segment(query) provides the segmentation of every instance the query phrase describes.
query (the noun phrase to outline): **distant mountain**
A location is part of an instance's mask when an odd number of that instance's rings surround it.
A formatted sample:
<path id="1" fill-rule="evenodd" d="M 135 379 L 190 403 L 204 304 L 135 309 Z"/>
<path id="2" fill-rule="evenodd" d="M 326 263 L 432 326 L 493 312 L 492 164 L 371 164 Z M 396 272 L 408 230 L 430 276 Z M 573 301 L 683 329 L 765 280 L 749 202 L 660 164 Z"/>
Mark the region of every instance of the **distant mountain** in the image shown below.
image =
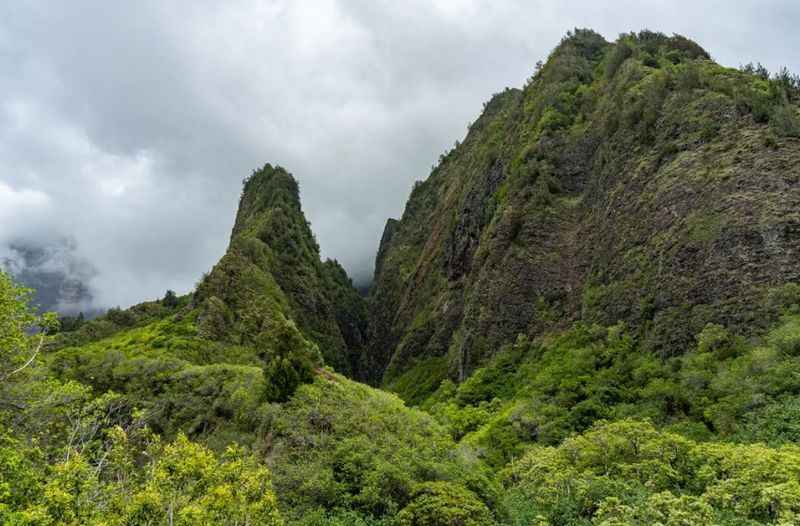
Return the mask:
<path id="1" fill-rule="evenodd" d="M 45 246 L 25 240 L 19 240 L 10 244 L 6 248 L 4 257 L 0 258 L 0 266 L 22 283 L 35 291 L 35 303 L 44 311 L 56 311 L 62 314 L 74 315 L 83 312 L 87 317 L 98 313 L 97 309 L 93 306 L 93 297 L 88 284 L 97 272 L 91 263 L 75 255 L 75 243 L 67 239 L 63 239 Z"/>

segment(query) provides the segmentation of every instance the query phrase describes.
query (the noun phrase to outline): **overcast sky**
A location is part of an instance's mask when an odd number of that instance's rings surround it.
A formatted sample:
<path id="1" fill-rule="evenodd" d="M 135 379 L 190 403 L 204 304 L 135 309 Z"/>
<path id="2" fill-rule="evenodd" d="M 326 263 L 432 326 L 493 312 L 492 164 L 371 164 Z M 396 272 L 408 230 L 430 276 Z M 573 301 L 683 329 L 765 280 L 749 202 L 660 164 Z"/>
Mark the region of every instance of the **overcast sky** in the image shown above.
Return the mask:
<path id="1" fill-rule="evenodd" d="M 500 1 L 250 1 L 6 1 L 0 3 L 0 259 L 10 254 L 9 243 L 74 246 L 71 266 L 87 261 L 95 269 L 82 271 L 99 306 L 127 305 L 162 295 L 168 287 L 186 293 L 225 251 L 243 178 L 266 162 L 283 165 L 299 179 L 304 208 L 325 256 L 339 259 L 357 281 L 368 280 L 385 218 L 400 216 L 413 181 L 425 178 L 438 155 L 462 138 L 486 99 L 507 86 L 521 86 L 569 28 L 590 26 L 612 41 L 621 32 L 646 28 L 683 34 L 699 42 L 720 63 L 731 66 L 759 60 L 772 70 L 784 65 L 800 72 L 800 1 Z"/>

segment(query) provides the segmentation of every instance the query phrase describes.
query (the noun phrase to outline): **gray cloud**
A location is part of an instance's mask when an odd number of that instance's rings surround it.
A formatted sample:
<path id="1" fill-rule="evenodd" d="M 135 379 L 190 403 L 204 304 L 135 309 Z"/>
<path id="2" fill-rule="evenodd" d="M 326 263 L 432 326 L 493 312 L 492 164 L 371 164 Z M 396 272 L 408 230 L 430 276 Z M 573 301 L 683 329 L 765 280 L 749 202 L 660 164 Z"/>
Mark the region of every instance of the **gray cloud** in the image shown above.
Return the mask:
<path id="1" fill-rule="evenodd" d="M 40 247 L 64 238 L 75 239 L 76 257 L 89 261 L 97 270 L 88 283 L 98 306 L 125 305 L 162 295 L 168 287 L 184 292 L 224 253 L 243 177 L 266 162 L 282 164 L 300 180 L 304 207 L 326 256 L 338 258 L 358 281 L 369 279 L 376 247 L 386 217 L 400 215 L 413 181 L 425 177 L 438 155 L 464 136 L 467 123 L 477 117 L 482 101 L 506 86 L 520 86 L 570 27 L 591 27 L 613 40 L 620 32 L 645 28 L 682 33 L 698 41 L 721 63 L 732 66 L 759 60 L 773 70 L 784 64 L 798 72 L 800 6 L 793 2 L 654 1 L 580 2 L 413 1 L 401 2 L 353 0 L 307 2 L 236 0 L 230 2 L 146 0 L 128 3 L 98 1 L 48 2 L 34 0 L 3 3 L 0 13 L 0 247 L 21 239 Z"/>
<path id="2" fill-rule="evenodd" d="M 75 315 L 82 311 L 88 315 L 95 314 L 93 307 L 93 298 L 88 288 L 88 284 L 96 273 L 91 263 L 77 256 L 76 246 L 72 240 L 66 239 L 50 240 L 44 245 L 31 244 L 24 241 L 12 242 L 3 247 L 0 257 L 0 266 L 23 282 L 35 292 L 33 303 L 43 310 L 48 311 L 54 310 L 61 313 Z"/>

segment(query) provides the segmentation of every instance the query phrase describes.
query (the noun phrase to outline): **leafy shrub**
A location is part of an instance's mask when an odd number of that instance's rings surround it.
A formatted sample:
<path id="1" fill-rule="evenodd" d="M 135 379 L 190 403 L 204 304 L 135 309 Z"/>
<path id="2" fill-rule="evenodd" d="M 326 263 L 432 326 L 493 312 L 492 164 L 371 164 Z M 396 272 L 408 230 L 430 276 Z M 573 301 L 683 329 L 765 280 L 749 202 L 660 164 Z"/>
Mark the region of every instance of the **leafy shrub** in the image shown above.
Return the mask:
<path id="1" fill-rule="evenodd" d="M 446 481 L 469 490 L 488 507 L 497 506 L 499 489 L 487 478 L 480 463 L 454 453 L 455 445 L 444 428 L 430 416 L 420 411 L 406 408 L 399 398 L 326 372 L 312 383 L 300 386 L 294 397 L 281 407 L 274 408 L 270 421 L 270 458 L 276 487 L 286 514 L 293 520 L 332 509 L 350 510 L 367 522 L 390 518 L 409 504 L 420 483 Z"/>
<path id="2" fill-rule="evenodd" d="M 787 104 L 780 104 L 775 107 L 770 116 L 769 121 L 771 127 L 778 136 L 800 138 L 800 120 L 795 109 Z"/>
<path id="3" fill-rule="evenodd" d="M 554 131 L 565 127 L 570 124 L 571 120 L 568 116 L 557 109 L 553 107 L 550 107 L 545 110 L 540 119 L 538 125 L 539 132 L 545 132 Z"/>
<path id="4" fill-rule="evenodd" d="M 489 526 L 496 524 L 490 511 L 472 492 L 460 486 L 447 482 L 429 482 L 421 485 L 415 490 L 411 500 L 397 516 L 396 521 L 397 526 Z"/>
<path id="5" fill-rule="evenodd" d="M 161 302 L 165 307 L 172 308 L 179 306 L 179 300 L 176 294 L 173 290 L 167 290 L 164 297 Z"/>
<path id="6" fill-rule="evenodd" d="M 294 392 L 298 386 L 304 383 L 310 383 L 313 379 L 314 368 L 321 366 L 322 361 L 318 348 L 304 338 L 291 320 L 285 320 L 269 331 L 262 332 L 257 343 L 259 351 L 264 361 L 265 394 L 268 401 L 285 402 Z"/>
<path id="7" fill-rule="evenodd" d="M 796 483 L 800 472 L 800 449 L 793 447 L 770 449 L 762 445 L 741 445 L 694 442 L 675 434 L 658 431 L 650 423 L 626 420 L 613 423 L 600 422 L 586 433 L 569 439 L 555 448 L 536 448 L 505 471 L 505 479 L 510 489 L 507 502 L 512 517 L 538 517 L 550 524 L 700 524 L 729 524 L 730 518 L 746 519 L 758 524 L 790 523 L 800 517 L 800 486 Z"/>
<path id="8" fill-rule="evenodd" d="M 622 40 L 620 40 L 614 46 L 608 56 L 605 68 L 605 77 L 608 79 L 612 79 L 618 70 L 625 61 L 633 55 L 633 49 L 629 44 Z"/>
<path id="9" fill-rule="evenodd" d="M 109 448 L 96 466 L 86 455 L 76 452 L 58 464 L 29 466 L 23 459 L 36 454 L 36 450 L 22 449 L 23 454 L 0 448 L 0 467 L 4 476 L 2 486 L 9 483 L 14 485 L 14 492 L 0 491 L 0 519 L 5 524 L 40 524 L 91 525 L 120 524 L 170 524 L 179 525 L 214 524 L 225 525 L 250 524 L 277 525 L 283 524 L 271 486 L 269 471 L 240 449 L 231 446 L 220 458 L 209 450 L 180 436 L 172 443 L 151 442 L 146 452 L 135 448 L 121 428 L 109 431 Z M 140 459 L 147 459 L 142 466 Z"/>
<path id="10" fill-rule="evenodd" d="M 598 419 L 647 418 L 660 425 L 671 426 L 697 437 L 737 437 L 758 436 L 775 443 L 793 434 L 780 415 L 782 404 L 800 391 L 800 382 L 794 373 L 799 363 L 800 322 L 797 315 L 784 316 L 759 342 L 747 341 L 716 324 L 702 325 L 696 336 L 696 351 L 690 343 L 685 354 L 672 357 L 655 355 L 643 349 L 647 342 L 639 340 L 623 325 L 604 329 L 598 326 L 578 325 L 543 344 L 535 344 L 522 340 L 513 348 L 502 352 L 460 386 L 443 387 L 426 407 L 451 430 L 452 435 L 471 447 L 490 465 L 499 467 L 516 457 L 531 444 L 557 444 L 572 433 L 584 431 Z M 754 433 L 754 423 L 763 418 L 774 421 L 775 436 Z"/>
<path id="11" fill-rule="evenodd" d="M 800 284 L 796 283 L 787 283 L 779 287 L 770 289 L 766 294 L 765 303 L 766 308 L 772 315 L 789 314 L 800 314 Z"/>

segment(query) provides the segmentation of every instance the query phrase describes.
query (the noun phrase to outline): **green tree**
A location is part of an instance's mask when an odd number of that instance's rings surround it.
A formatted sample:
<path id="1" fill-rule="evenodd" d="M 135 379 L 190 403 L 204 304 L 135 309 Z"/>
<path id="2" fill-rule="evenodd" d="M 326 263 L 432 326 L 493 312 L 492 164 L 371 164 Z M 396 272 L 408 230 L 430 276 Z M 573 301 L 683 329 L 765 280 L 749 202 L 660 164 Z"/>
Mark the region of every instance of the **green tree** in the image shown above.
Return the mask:
<path id="1" fill-rule="evenodd" d="M 165 295 L 161 303 L 166 307 L 173 308 L 178 306 L 179 302 L 178 298 L 175 292 L 171 289 L 166 291 Z"/>
<path id="2" fill-rule="evenodd" d="M 397 526 L 490 526 L 496 524 L 491 513 L 484 503 L 472 492 L 462 486 L 448 482 L 438 481 L 423 484 L 415 491 L 411 501 L 398 515 L 396 521 Z"/>
<path id="3" fill-rule="evenodd" d="M 282 320 L 269 330 L 261 333 L 258 339 L 257 344 L 264 357 L 264 370 L 266 395 L 267 401 L 286 402 L 300 384 L 313 382 L 315 368 L 321 366 L 321 357 L 317 346 L 305 339 L 292 320 Z"/>
<path id="4" fill-rule="evenodd" d="M 276 526 L 282 524 L 275 496 L 272 491 L 269 471 L 254 458 L 245 454 L 239 447 L 231 447 L 219 458 L 210 450 L 179 435 L 175 441 L 165 447 L 156 460 L 148 467 L 145 482 L 130 499 L 131 503 L 127 510 L 128 523 L 139 524 L 209 525 L 230 525 L 253 524 Z"/>
<path id="5" fill-rule="evenodd" d="M 4 384 L 33 364 L 43 345 L 47 331 L 56 327 L 58 318 L 52 313 L 39 314 L 30 304 L 33 291 L 17 285 L 8 274 L 0 271 L 0 385 Z"/>

